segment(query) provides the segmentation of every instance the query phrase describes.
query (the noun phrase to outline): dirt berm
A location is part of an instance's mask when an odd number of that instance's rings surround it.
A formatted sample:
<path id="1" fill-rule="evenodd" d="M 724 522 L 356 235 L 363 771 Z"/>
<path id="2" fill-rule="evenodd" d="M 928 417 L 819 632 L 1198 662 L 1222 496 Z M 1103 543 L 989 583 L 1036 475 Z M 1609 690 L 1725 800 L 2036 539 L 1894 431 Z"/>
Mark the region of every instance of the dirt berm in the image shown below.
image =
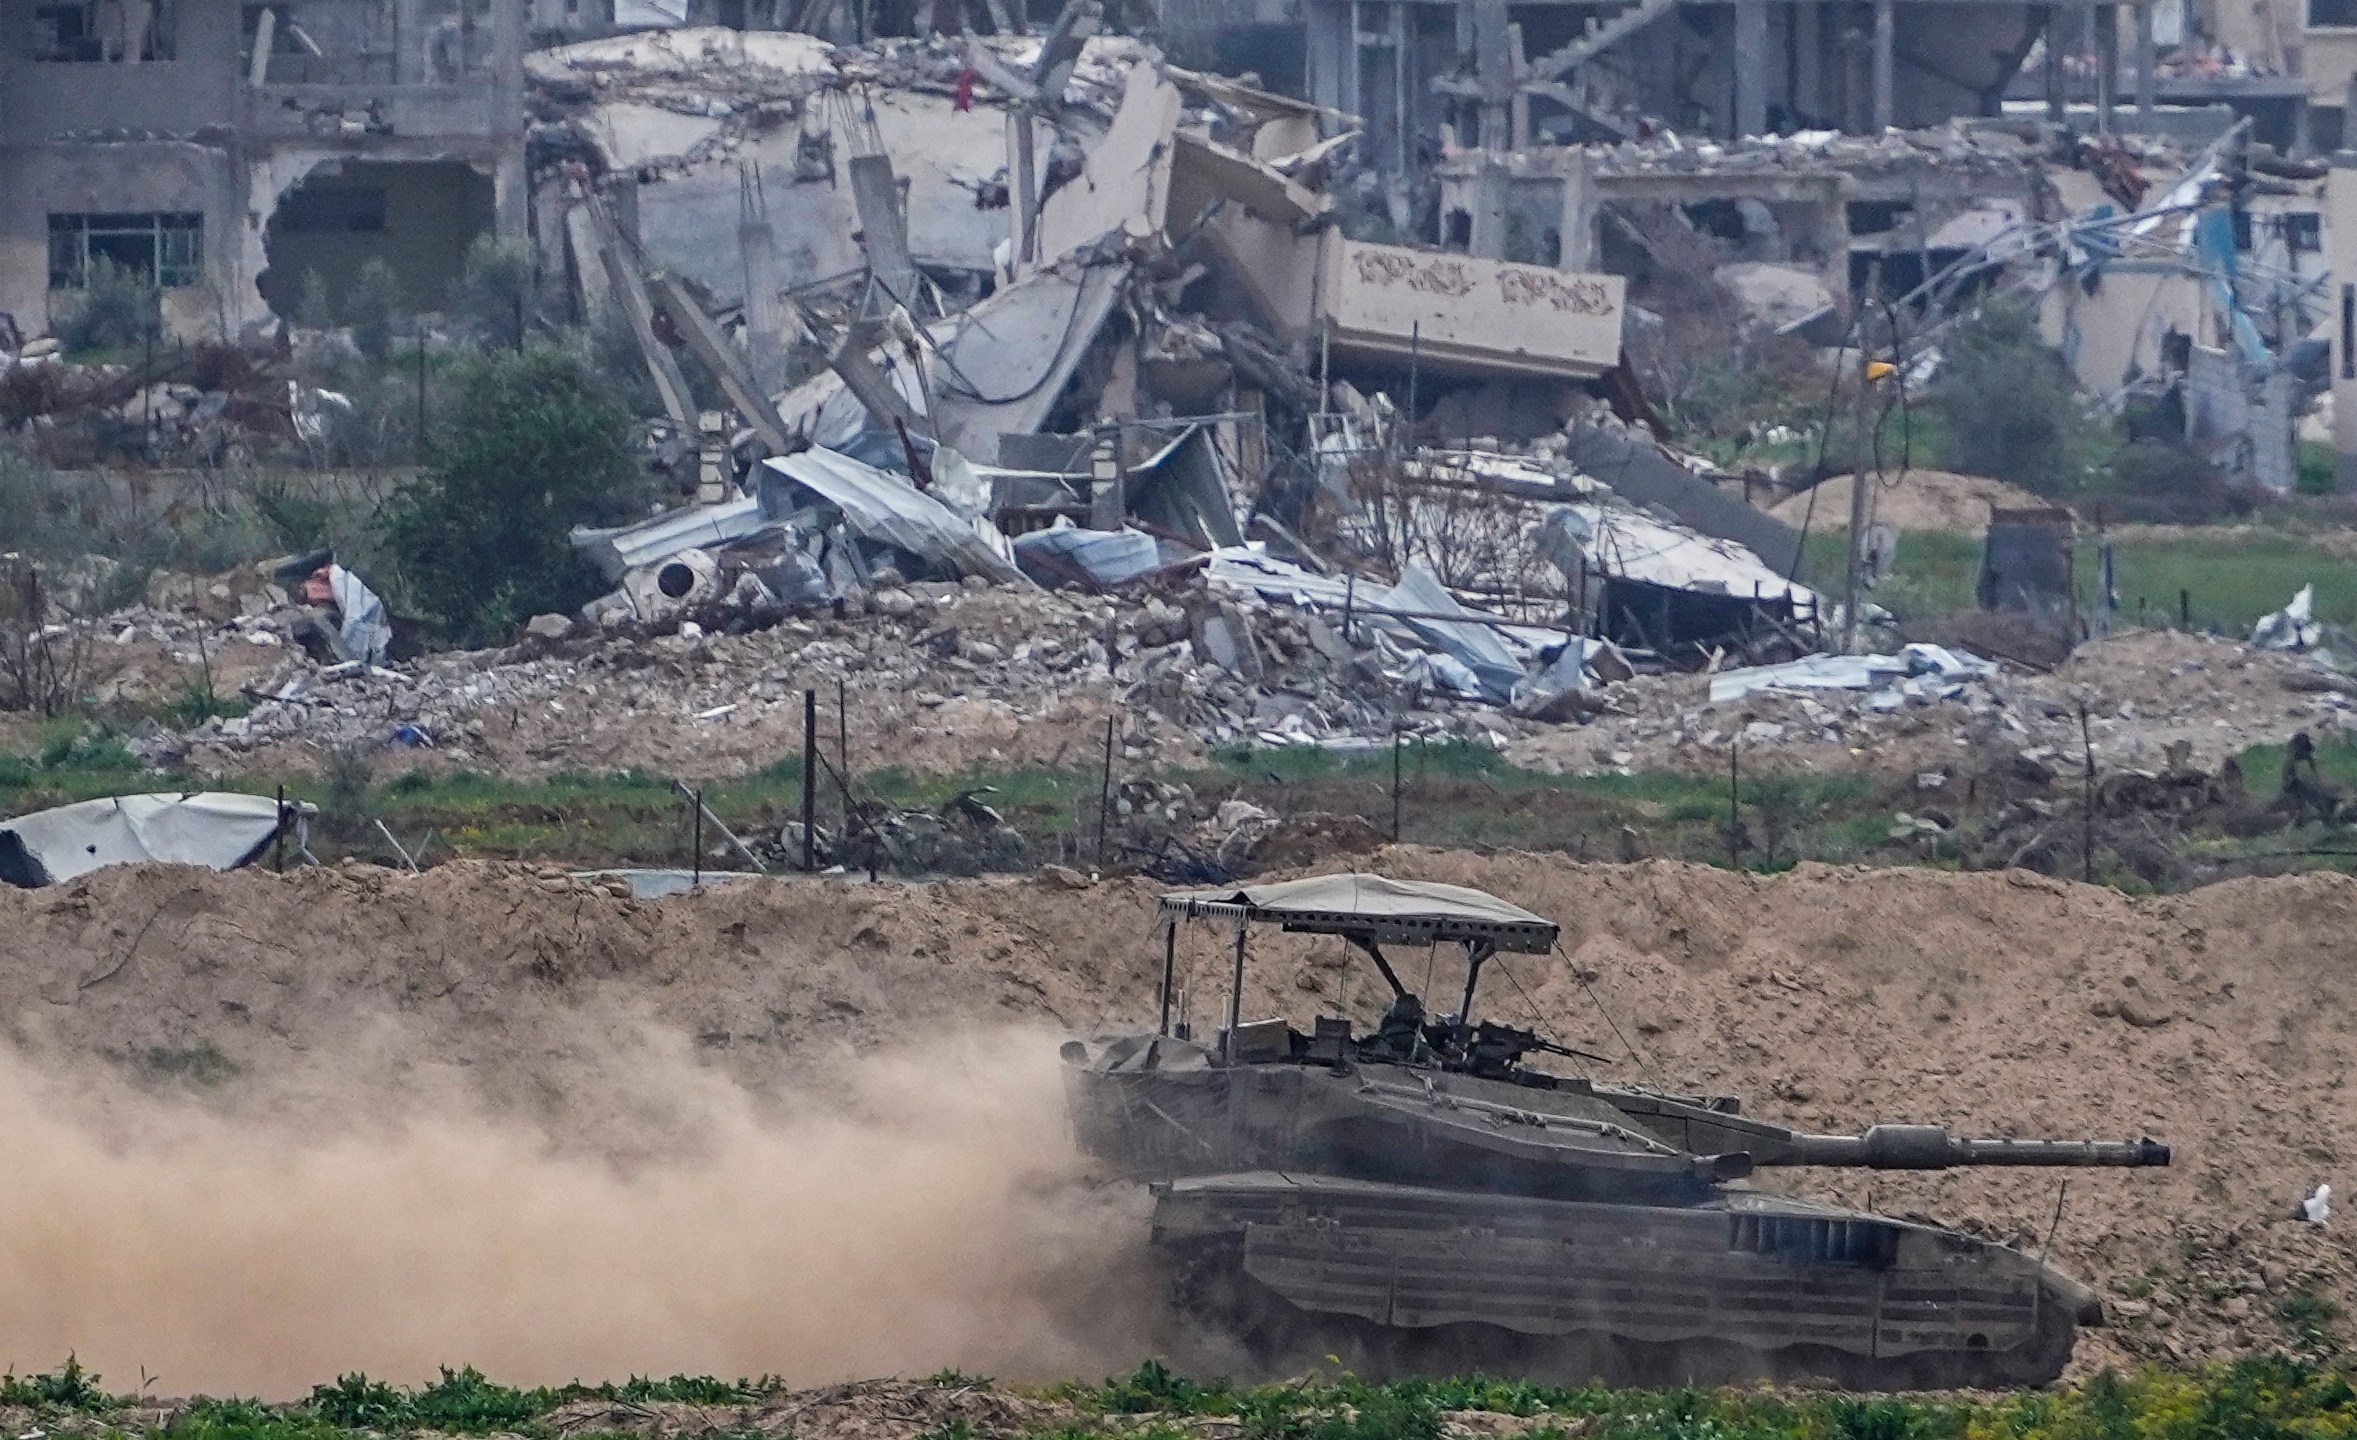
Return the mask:
<path id="1" fill-rule="evenodd" d="M 2127 1356 L 2183 1358 L 2291 1344 L 2357 1298 L 2347 1226 L 2295 1222 L 2294 1203 L 2356 1150 L 2357 1113 L 2347 1101 L 2357 881 L 2333 876 L 2236 881 L 2178 897 L 2138 899 L 2025 874 L 1804 868 L 1768 879 L 1656 861 L 1624 868 L 1395 848 L 1372 862 L 1386 873 L 1480 885 L 1564 923 L 1564 956 L 1515 958 L 1485 989 L 1492 1010 L 1602 1053 L 1644 1052 L 1606 1073 L 1743 1095 L 1748 1111 L 1841 1131 L 1880 1121 L 1942 1122 L 1967 1135 L 2161 1137 L 2177 1147 L 2171 1170 L 2070 1172 L 2053 1254 L 2106 1292 L 2119 1323 L 2081 1345 L 2081 1367 Z M 151 1142 L 154 1111 L 216 1137 L 245 1125 L 335 1135 L 473 1109 L 551 1138 L 553 1153 L 598 1152 L 660 1170 L 677 1095 L 648 1078 L 675 1068 L 736 1081 L 757 1116 L 789 1112 L 814 1090 L 856 1094 L 860 1069 L 967 1037 L 1045 1057 L 1055 1032 L 1150 1020 L 1159 950 L 1149 933 L 1153 885 L 1130 880 L 1077 889 L 1043 879 L 922 885 L 768 882 L 643 904 L 530 867 L 453 862 L 417 878 L 370 869 L 219 875 L 175 869 L 112 870 L 47 892 L 0 892 L 0 1010 L 21 1068 L 61 1105 L 112 1095 L 90 1120 L 118 1151 Z M 1776 1183 L 1896 1213 L 1919 1212 L 2038 1247 L 2056 1218 L 2058 1172 L 1977 1170 L 1936 1176 L 1792 1171 Z M 1378 997 L 1333 941 L 1264 938 L 1246 1012 L 1307 1014 L 1339 1004 L 1370 1020 Z M 857 1365 L 926 1366 L 909 1348 L 697 1356 L 693 1324 L 664 1356 L 782 1371 L 804 1384 Z M 1182 944 L 1198 1019 L 1211 1019 L 1226 947 L 1207 929 Z M 0 1333 L 1 1359 L 46 1364 L 79 1342 L 67 1305 L 57 1331 Z M 518 1351 L 526 1368 L 631 1363 L 638 1351 Z M 781 1228 L 801 1223 L 791 1189 L 744 1199 Z M 1039 1134 L 1053 1136 L 1053 1081 L 1022 1092 Z M 1009 1222 L 1017 1207 L 965 1213 L 967 1229 Z M 69 1231 L 104 1249 L 104 1211 Z M 37 1110 L 0 1106 L 0 1127 L 31 1125 Z M 1091 1364 L 1095 1352 L 1052 1352 L 1038 1363 Z M 1445 959 L 1427 988 L 1453 987 Z"/>

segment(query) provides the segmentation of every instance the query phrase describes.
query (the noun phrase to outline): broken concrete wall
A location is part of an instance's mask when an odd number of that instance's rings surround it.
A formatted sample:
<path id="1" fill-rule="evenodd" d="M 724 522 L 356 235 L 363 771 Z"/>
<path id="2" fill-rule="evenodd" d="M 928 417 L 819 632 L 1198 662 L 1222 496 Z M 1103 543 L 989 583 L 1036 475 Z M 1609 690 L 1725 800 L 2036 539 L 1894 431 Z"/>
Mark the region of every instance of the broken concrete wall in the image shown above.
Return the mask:
<path id="1" fill-rule="evenodd" d="M 1355 242 L 1329 229 L 1321 256 L 1318 314 L 1330 327 L 1335 352 L 1417 362 L 1442 373 L 1565 375 L 1598 375 L 1619 362 L 1625 285 L 1617 276 L 1560 273 L 1551 269 Z"/>
<path id="2" fill-rule="evenodd" d="M 14 0 L 0 11 L 0 92 L 9 98 L 0 143 L 10 145 L 74 137 L 189 136 L 201 128 L 227 126 L 238 105 L 242 45 L 240 9 L 233 5 L 188 3 L 178 6 L 172 37 L 172 60 L 140 64 L 93 62 L 76 63 L 34 59 L 34 7 L 29 0 Z"/>
<path id="3" fill-rule="evenodd" d="M 2343 151 L 2333 157 L 2326 184 L 2326 242 L 2334 278 L 2328 289 L 2326 333 L 2330 341 L 2330 381 L 2333 404 L 2333 433 L 2337 478 L 2344 489 L 2357 483 L 2357 152 Z"/>
<path id="4" fill-rule="evenodd" d="M 1081 174 L 1054 192 L 1040 208 L 1038 257 L 1049 263 L 1074 249 L 1126 229 L 1142 238 L 1161 228 L 1171 186 L 1172 140 L 1180 109 L 1180 92 L 1151 65 L 1142 63 L 1131 67 L 1113 124 L 1088 152 Z"/>
<path id="5" fill-rule="evenodd" d="M 241 226 L 236 285 L 228 307 L 233 327 L 279 312 L 301 298 L 301 268 L 307 264 L 357 271 L 371 254 L 384 254 L 403 279 L 403 302 L 420 310 L 443 310 L 466 246 L 486 228 L 503 237 L 522 238 L 526 196 L 520 136 L 512 140 L 449 140 L 378 137 L 358 148 L 310 143 L 258 146 L 245 172 L 245 209 L 264 223 Z M 389 202 L 400 198 L 410 207 L 397 217 L 390 212 L 378 237 L 323 235 L 309 243 L 274 223 L 291 193 L 318 180 L 335 189 L 339 173 L 355 176 L 350 187 L 383 185 Z M 293 239 L 289 273 L 273 274 L 275 243 Z M 368 157 L 356 171 L 344 171 L 355 150 Z M 454 171 L 474 179 L 450 184 Z"/>
<path id="6" fill-rule="evenodd" d="M 2066 276 L 2047 291 L 2040 306 L 2040 331 L 2071 366 L 2080 384 L 2094 396 L 2116 395 L 2135 376 L 2157 376 L 2171 369 L 2165 356 L 2170 336 L 2201 337 L 2208 308 L 2203 280 L 2168 262 L 2116 260 L 2101 265 L 2091 286 L 2080 277 Z"/>
<path id="7" fill-rule="evenodd" d="M 39 334 L 80 303 L 78 290 L 51 290 L 49 217 L 54 214 L 198 216 L 201 229 L 201 272 L 164 289 L 164 309 L 172 332 L 189 339 L 217 333 L 235 321 L 226 308 L 238 289 L 239 236 L 243 215 L 231 154 L 221 146 L 168 142 L 52 143 L 0 148 L 0 260 L 0 312 L 9 313 L 27 334 Z"/>
<path id="8" fill-rule="evenodd" d="M 493 177 L 456 162 L 392 163 L 374 160 L 322 164 L 282 195 L 265 228 L 266 269 L 256 280 L 260 296 L 275 314 L 296 315 L 309 274 L 317 274 L 332 301 L 354 294 L 363 268 L 374 259 L 390 265 L 406 303 L 425 309 L 443 309 L 461 273 L 468 246 L 494 228 Z"/>

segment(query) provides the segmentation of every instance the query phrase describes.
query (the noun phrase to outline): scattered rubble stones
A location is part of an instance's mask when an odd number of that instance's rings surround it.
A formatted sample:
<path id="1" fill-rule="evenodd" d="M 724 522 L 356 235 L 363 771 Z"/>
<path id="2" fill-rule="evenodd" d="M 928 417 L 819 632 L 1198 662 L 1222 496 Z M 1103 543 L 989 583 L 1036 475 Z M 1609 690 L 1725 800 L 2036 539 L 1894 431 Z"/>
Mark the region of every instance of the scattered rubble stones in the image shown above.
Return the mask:
<path id="1" fill-rule="evenodd" d="M 1520 766 L 1566 774 L 1720 770 L 1738 739 L 1750 764 L 1937 777 L 1994 768 L 2048 779 L 2081 765 L 2080 702 L 2099 767 L 2159 772 L 2176 762 L 2209 769 L 2251 745 L 2357 728 L 2357 682 L 2317 656 L 2261 650 L 2212 636 L 2136 630 L 2086 643 L 2049 674 L 2011 665 L 1987 680 L 1908 679 L 1879 691 L 1762 692 L 1713 706 L 1705 675 L 1638 674 L 1579 693 L 1582 702 L 1528 715 L 1417 687 L 1411 658 L 1366 629 L 1345 640 L 1333 618 L 1194 586 L 1163 594 L 1115 597 L 928 581 L 880 590 L 835 614 L 794 615 L 760 629 L 727 610 L 665 626 L 586 629 L 564 615 L 535 616 L 515 646 L 369 668 L 331 665 L 303 640 L 318 616 L 252 575 L 161 578 L 145 603 L 97 621 L 101 699 L 168 701 L 210 671 L 216 693 L 254 700 L 250 713 L 175 732 L 152 721 L 132 742 L 148 763 L 213 772 L 303 770 L 348 747 L 400 748 L 414 762 L 527 774 L 638 767 L 690 777 L 740 773 L 800 750 L 803 688 L 820 689 L 831 723 L 837 688 L 856 761 L 940 773 L 984 764 L 1078 764 L 1102 752 L 1105 716 L 1121 715 L 1116 756 L 1126 765 L 1184 766 L 1233 743 L 1372 749 L 1399 732 L 1494 746 Z"/>

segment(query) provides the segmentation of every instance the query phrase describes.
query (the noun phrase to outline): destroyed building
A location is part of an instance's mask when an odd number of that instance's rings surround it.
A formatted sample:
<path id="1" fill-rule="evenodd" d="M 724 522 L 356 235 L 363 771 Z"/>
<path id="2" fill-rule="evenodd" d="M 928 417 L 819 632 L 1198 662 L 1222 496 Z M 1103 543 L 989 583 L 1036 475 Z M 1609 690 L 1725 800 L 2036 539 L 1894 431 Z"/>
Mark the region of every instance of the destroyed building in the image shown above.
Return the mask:
<path id="1" fill-rule="evenodd" d="M 243 6 L 188 0 L 11 0 L 0 8 L 0 254 L 0 309 L 23 336 L 38 335 L 76 305 L 94 264 L 105 261 L 160 289 L 172 333 L 233 337 L 250 324 L 294 312 L 311 273 L 331 296 L 347 294 L 369 258 L 386 260 L 407 297 L 437 309 L 476 236 L 525 234 L 524 0 L 306 0 Z"/>

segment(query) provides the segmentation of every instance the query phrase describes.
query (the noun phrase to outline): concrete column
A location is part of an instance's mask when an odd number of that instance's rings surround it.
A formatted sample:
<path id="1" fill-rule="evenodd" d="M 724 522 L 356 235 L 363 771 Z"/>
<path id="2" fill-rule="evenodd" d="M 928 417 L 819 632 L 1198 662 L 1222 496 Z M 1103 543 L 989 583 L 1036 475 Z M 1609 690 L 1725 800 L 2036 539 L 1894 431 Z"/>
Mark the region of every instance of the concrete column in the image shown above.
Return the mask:
<path id="1" fill-rule="evenodd" d="M 2115 127 L 2119 62 L 2118 32 L 2116 6 L 2109 4 L 2093 6 L 2090 12 L 2094 41 L 2098 130 L 2104 134 L 2112 134 Z"/>
<path id="2" fill-rule="evenodd" d="M 392 0 L 393 46 L 393 84 L 418 84 L 428 72 L 425 58 L 430 40 L 420 0 Z"/>
<path id="3" fill-rule="evenodd" d="M 1346 113 L 1363 117 L 1362 96 L 1364 72 L 1360 42 L 1361 14 L 1361 0 L 1348 0 L 1343 37 L 1342 108 Z"/>
<path id="4" fill-rule="evenodd" d="M 2155 88 L 2156 49 L 2152 0 L 2138 0 L 2134 7 L 2134 50 L 2136 103 L 2140 118 L 2149 124 L 2153 118 L 2156 107 Z"/>
<path id="5" fill-rule="evenodd" d="M 1308 0 L 1305 6 L 1306 50 L 1306 87 L 1311 102 L 1334 112 L 1347 110 L 1342 86 L 1345 68 L 1354 54 L 1350 36 L 1346 33 L 1347 9 L 1335 0 Z M 1322 129 L 1330 122 L 1320 121 Z"/>
<path id="6" fill-rule="evenodd" d="M 1767 130 L 1768 30 L 1767 0 L 1734 0 L 1734 87 L 1733 126 L 1736 136 L 1761 135 Z"/>
<path id="7" fill-rule="evenodd" d="M 1823 5 L 1820 0 L 1796 0 L 1791 9 L 1795 35 L 1795 62 L 1792 80 L 1793 108 L 1813 127 L 1823 124 L 1826 113 L 1824 89 L 1823 22 Z"/>
<path id="8" fill-rule="evenodd" d="M 2062 12 L 2058 6 L 2050 4 L 2045 7 L 2042 79 L 2048 121 L 2059 125 L 2067 119 L 2067 100 L 2063 84 L 2062 50 L 2064 43 L 2062 32 Z"/>
<path id="9" fill-rule="evenodd" d="M 1585 148 L 1566 151 L 1559 232 L 1558 268 L 1568 271 L 1587 271 L 1593 268 L 1596 214 L 1591 163 Z"/>
<path id="10" fill-rule="evenodd" d="M 1507 11 L 1504 0 L 1471 0 L 1475 43 L 1473 55 L 1480 92 L 1478 145 L 1489 150 L 1512 149 L 1508 103 L 1513 84 L 1507 29 Z M 1406 10 L 1406 0 L 1394 0 L 1395 17 Z"/>
<path id="11" fill-rule="evenodd" d="M 1499 152 L 1484 151 L 1474 186 L 1469 253 L 1475 257 L 1496 260 L 1505 258 L 1511 188 L 1511 171 Z"/>
<path id="12" fill-rule="evenodd" d="M 1414 159 L 1413 136 L 1415 128 L 1411 84 L 1411 57 L 1412 31 L 1407 20 L 1408 0 L 1393 0 L 1390 9 L 1390 31 L 1392 55 L 1392 106 L 1395 119 L 1395 173 L 1403 177 L 1412 172 Z M 1490 143 L 1485 114 L 1485 144 Z"/>
<path id="13" fill-rule="evenodd" d="M 1895 18 L 1894 0 L 1874 0 L 1874 16 L 1872 50 L 1872 129 L 1878 134 L 1894 124 Z"/>
<path id="14" fill-rule="evenodd" d="M 495 227 L 500 240 L 525 241 L 529 224 L 529 180 L 522 140 L 526 126 L 523 60 L 528 0 L 494 0 L 492 15 L 492 72 L 495 124 L 501 150 L 494 173 Z"/>

